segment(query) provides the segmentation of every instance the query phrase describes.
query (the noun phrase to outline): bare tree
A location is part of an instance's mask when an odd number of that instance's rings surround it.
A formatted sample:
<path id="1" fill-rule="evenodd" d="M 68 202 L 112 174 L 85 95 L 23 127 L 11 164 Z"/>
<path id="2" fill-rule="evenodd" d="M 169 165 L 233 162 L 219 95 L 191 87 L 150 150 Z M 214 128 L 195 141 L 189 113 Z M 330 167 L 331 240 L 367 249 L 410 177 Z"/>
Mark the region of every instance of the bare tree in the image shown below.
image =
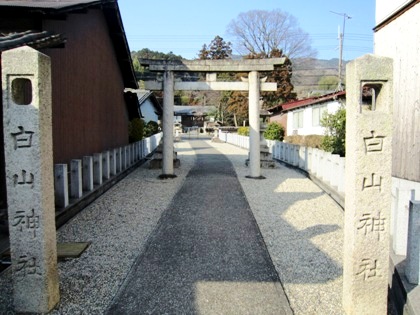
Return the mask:
<path id="1" fill-rule="evenodd" d="M 254 54 L 263 54 L 268 55 L 275 49 L 282 50 L 290 59 L 316 57 L 316 51 L 311 47 L 309 35 L 300 28 L 295 17 L 278 9 L 272 11 L 254 10 L 239 14 L 237 18 L 231 21 L 227 28 L 227 32 L 232 38 L 233 44 L 235 48 L 241 55 Z"/>

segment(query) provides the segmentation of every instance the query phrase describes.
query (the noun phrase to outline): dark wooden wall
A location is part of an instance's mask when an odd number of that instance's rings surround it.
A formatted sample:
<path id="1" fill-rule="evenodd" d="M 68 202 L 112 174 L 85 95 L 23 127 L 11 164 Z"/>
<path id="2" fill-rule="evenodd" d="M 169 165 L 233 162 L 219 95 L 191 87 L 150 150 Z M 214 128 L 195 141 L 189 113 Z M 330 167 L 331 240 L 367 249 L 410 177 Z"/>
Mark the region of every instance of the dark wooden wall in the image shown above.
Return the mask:
<path id="1" fill-rule="evenodd" d="M 128 143 L 128 115 L 123 95 L 124 85 L 113 47 L 102 11 L 94 9 L 83 13 L 69 15 L 65 21 L 44 21 L 43 29 L 63 34 L 67 40 L 64 48 L 55 48 L 42 51 L 51 57 L 52 69 L 53 130 L 54 163 L 66 163 L 73 159 L 123 145 Z"/>

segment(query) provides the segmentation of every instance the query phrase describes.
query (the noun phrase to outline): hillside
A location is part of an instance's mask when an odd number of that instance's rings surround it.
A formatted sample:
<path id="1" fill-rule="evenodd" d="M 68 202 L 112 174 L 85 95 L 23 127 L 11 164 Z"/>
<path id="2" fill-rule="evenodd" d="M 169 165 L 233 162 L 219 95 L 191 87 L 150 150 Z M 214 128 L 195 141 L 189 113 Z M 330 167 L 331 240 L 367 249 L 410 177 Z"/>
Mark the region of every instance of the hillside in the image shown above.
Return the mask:
<path id="1" fill-rule="evenodd" d="M 319 80 L 324 76 L 338 76 L 338 65 L 339 61 L 338 58 L 328 60 L 318 59 L 298 59 L 293 61 L 293 70 L 292 83 L 294 84 L 295 90 L 299 98 L 309 97 L 308 96 L 314 93 L 322 93 L 327 92 L 319 90 L 318 85 Z M 348 61 L 343 61 L 343 77 L 345 80 L 345 66 Z"/>

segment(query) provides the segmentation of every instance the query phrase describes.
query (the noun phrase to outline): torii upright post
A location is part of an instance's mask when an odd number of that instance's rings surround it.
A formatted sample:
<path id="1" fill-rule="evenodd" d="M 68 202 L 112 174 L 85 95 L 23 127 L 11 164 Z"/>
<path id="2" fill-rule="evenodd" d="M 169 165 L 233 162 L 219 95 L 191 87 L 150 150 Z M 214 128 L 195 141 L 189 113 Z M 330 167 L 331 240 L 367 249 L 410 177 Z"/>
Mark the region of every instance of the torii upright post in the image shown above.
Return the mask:
<path id="1" fill-rule="evenodd" d="M 259 179 L 265 178 L 260 175 L 260 110 L 259 106 L 260 100 L 260 86 L 259 73 L 256 71 L 251 71 L 248 78 L 249 90 L 249 122 L 250 126 L 249 131 L 249 156 L 250 174 L 247 178 Z"/>
<path id="2" fill-rule="evenodd" d="M 174 112 L 174 73 L 171 71 L 164 71 L 163 94 L 163 146 L 162 173 L 159 178 L 175 178 L 176 176 L 173 170 L 173 134 Z"/>

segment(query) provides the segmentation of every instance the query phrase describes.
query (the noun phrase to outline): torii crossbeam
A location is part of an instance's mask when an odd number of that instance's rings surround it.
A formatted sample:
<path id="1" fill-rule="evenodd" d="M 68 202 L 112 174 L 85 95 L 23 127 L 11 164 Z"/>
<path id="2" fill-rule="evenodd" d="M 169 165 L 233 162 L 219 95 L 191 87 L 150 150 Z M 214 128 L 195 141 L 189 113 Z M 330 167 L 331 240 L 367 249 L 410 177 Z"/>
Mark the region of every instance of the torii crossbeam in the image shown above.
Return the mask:
<path id="1" fill-rule="evenodd" d="M 158 81 L 145 81 L 145 88 L 151 90 L 163 90 L 163 166 L 161 178 L 175 177 L 173 166 L 173 133 L 174 111 L 174 90 L 218 90 L 249 91 L 249 109 L 250 141 L 249 158 L 250 174 L 247 178 L 262 179 L 260 168 L 260 122 L 259 118 L 260 104 L 260 91 L 277 91 L 277 83 L 269 83 L 265 82 L 259 78 L 259 71 L 274 71 L 274 66 L 284 64 L 286 58 L 271 58 L 266 59 L 226 60 L 191 60 L 173 61 L 161 60 L 139 59 L 141 65 L 147 67 L 153 72 L 163 72 L 163 83 Z M 175 82 L 174 77 L 174 72 L 198 72 L 207 73 L 206 82 Z M 219 72 L 249 72 L 248 79 L 240 82 L 218 82 L 216 74 Z"/>

